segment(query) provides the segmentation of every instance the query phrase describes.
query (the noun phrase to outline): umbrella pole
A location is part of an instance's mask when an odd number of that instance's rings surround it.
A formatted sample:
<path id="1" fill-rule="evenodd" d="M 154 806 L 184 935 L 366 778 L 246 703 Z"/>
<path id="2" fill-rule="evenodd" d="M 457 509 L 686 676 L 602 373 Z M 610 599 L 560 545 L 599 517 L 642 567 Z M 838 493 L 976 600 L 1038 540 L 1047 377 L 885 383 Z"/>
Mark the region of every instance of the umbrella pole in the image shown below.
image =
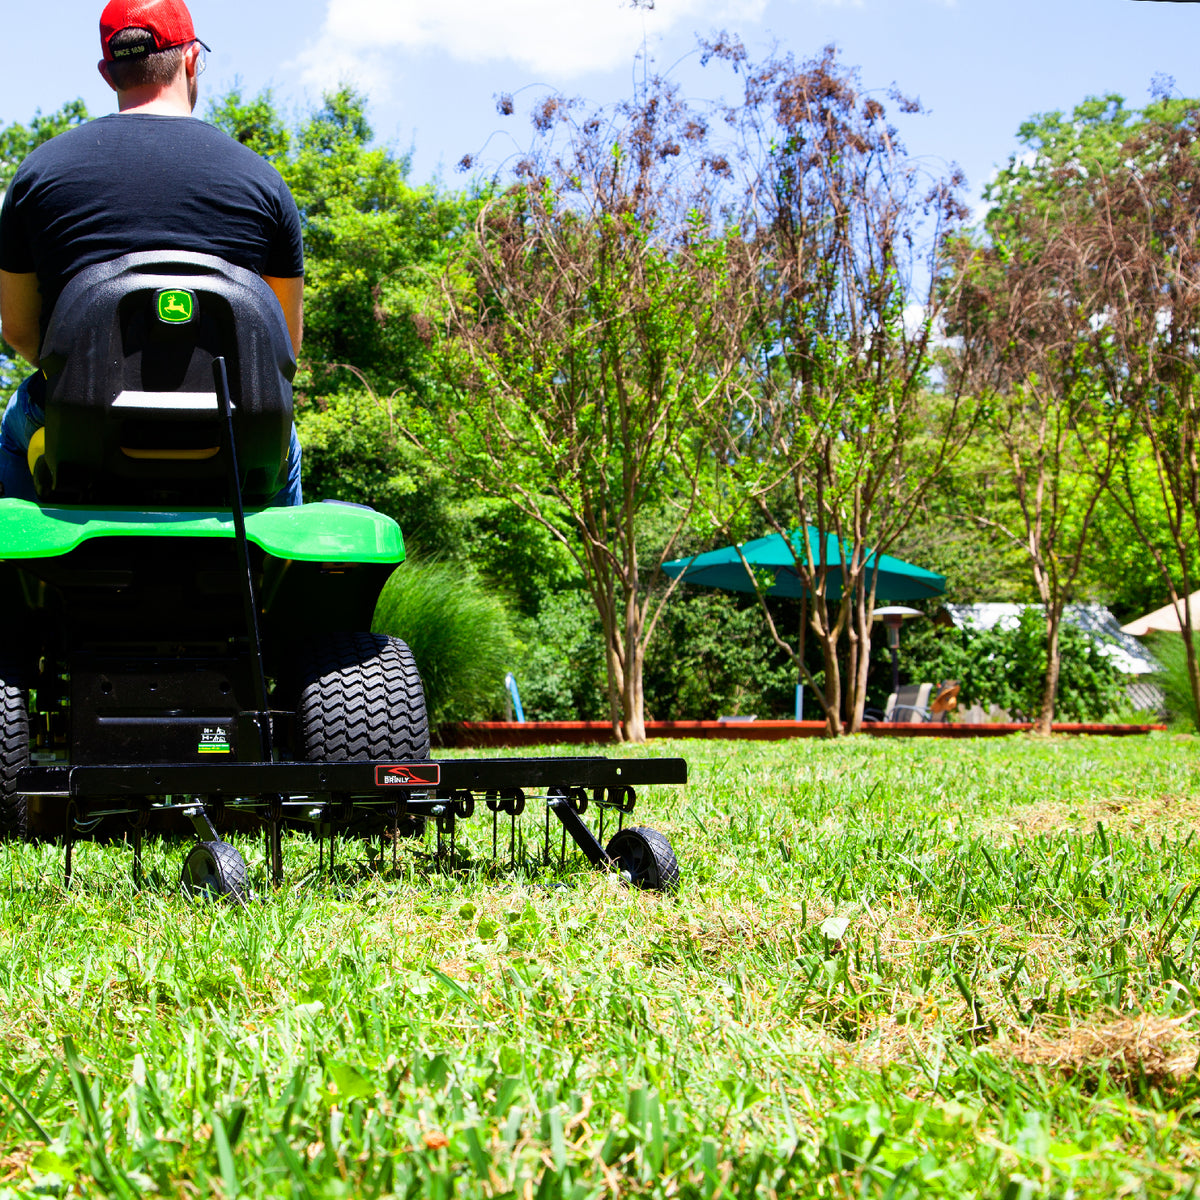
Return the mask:
<path id="1" fill-rule="evenodd" d="M 799 636 L 799 649 L 795 695 L 795 722 L 803 721 L 803 667 L 807 620 L 807 592 L 803 592 L 801 599 L 801 610 Z"/>

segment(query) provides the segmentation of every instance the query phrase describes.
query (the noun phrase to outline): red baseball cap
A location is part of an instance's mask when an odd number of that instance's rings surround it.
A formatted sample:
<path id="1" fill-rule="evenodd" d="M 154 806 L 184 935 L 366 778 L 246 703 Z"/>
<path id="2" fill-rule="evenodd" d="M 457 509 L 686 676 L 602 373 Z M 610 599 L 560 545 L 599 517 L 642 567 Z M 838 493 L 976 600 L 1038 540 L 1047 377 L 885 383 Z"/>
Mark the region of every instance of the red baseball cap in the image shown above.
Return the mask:
<path id="1" fill-rule="evenodd" d="M 110 0 L 100 17 L 100 35 L 104 60 L 110 62 L 129 59 L 199 41 L 195 36 L 191 15 L 183 0 Z M 111 42 L 115 34 L 131 28 L 146 30 L 148 35 L 144 41 L 125 47 L 114 53 Z M 205 49 L 210 49 L 202 42 Z"/>

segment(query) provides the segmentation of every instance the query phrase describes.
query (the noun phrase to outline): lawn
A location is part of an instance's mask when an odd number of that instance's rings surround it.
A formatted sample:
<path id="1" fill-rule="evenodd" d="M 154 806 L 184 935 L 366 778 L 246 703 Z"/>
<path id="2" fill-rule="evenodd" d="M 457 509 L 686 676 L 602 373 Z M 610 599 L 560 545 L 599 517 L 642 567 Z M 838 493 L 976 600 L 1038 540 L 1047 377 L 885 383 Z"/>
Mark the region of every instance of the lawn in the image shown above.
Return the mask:
<path id="1" fill-rule="evenodd" d="M 408 844 L 377 874 L 362 844 L 340 846 L 336 878 L 317 881 L 315 846 L 289 840 L 287 885 L 244 906 L 193 904 L 175 893 L 183 845 L 151 843 L 144 891 L 133 890 L 124 847 L 82 846 L 71 893 L 63 893 L 55 847 L 0 846 L 0 1195 L 479 1196 L 716 1195 L 1082 1197 L 1189 1195 L 1200 1166 L 1197 999 L 1200 927 L 1200 739 L 1162 734 L 1145 738 L 657 743 L 648 752 L 686 755 L 693 782 L 643 794 L 638 817 L 669 832 L 685 872 L 674 897 L 628 892 L 568 861 L 567 870 L 487 870 L 491 827 L 476 820 L 454 872 L 438 872 Z M 525 819 L 532 850 L 542 814 L 532 802 Z M 261 843 L 239 844 L 261 878 Z"/>

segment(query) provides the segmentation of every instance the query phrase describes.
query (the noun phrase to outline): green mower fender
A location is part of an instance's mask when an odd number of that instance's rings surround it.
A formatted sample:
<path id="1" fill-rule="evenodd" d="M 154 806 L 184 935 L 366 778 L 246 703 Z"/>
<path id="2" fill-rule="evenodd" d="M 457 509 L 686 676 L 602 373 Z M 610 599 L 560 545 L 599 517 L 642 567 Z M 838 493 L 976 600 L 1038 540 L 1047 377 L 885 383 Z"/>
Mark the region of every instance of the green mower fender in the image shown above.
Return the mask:
<path id="1" fill-rule="evenodd" d="M 235 538 L 231 512 L 191 509 L 151 512 L 137 509 L 46 506 L 18 499 L 0 499 L 0 561 L 64 556 L 88 540 L 110 537 L 133 538 Z M 271 507 L 246 513 L 247 538 L 267 554 L 280 560 L 399 565 L 405 558 L 404 540 L 396 521 L 364 506 L 324 502 L 291 507 Z"/>
<path id="2" fill-rule="evenodd" d="M 290 640 L 338 630 L 361 631 L 370 627 L 379 593 L 394 568 L 405 560 L 402 532 L 393 519 L 361 505 L 321 502 L 289 507 L 270 507 L 246 512 L 247 541 L 262 552 L 261 600 L 266 621 L 265 633 Z M 149 510 L 116 507 L 46 506 L 20 499 L 0 499 L 0 617 L 25 606 L 18 594 L 16 574 L 23 566 L 37 571 L 35 560 L 67 557 L 89 543 L 144 541 L 147 555 L 153 557 L 156 539 L 222 539 L 230 541 L 230 557 L 234 555 L 235 530 L 232 512 L 203 509 Z"/>

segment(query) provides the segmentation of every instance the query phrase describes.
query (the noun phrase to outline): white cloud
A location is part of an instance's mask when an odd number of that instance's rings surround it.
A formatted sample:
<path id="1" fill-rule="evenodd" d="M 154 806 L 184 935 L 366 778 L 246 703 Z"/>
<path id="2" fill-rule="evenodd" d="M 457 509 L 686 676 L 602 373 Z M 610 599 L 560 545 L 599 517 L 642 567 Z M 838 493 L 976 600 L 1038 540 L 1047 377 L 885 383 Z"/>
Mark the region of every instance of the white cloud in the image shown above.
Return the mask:
<path id="1" fill-rule="evenodd" d="M 646 37 L 651 44 L 671 31 L 706 30 L 715 26 L 760 19 L 768 0 L 656 0 L 652 9 L 636 9 L 626 0 L 387 0 L 330 0 L 320 37 L 295 61 L 306 83 L 323 88 L 344 79 L 353 80 L 373 92 L 384 88 L 396 69 L 397 52 L 439 51 L 466 63 L 479 64 L 509 60 L 558 83 L 590 72 L 628 65 Z"/>

